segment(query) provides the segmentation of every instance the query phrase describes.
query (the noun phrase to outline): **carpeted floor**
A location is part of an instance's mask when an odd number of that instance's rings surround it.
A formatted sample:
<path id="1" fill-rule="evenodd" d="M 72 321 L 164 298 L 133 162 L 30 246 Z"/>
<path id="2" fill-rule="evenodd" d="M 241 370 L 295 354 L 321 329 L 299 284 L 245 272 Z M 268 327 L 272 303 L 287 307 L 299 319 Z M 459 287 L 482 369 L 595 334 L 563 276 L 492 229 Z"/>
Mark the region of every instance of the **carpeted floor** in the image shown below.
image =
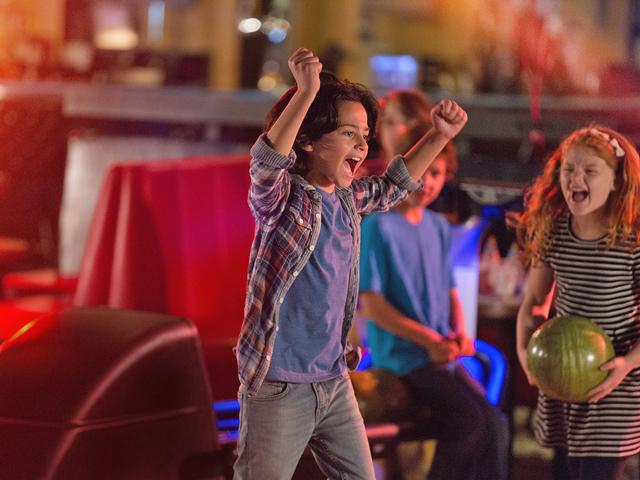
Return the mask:
<path id="1" fill-rule="evenodd" d="M 550 468 L 553 453 L 551 450 L 540 447 L 534 438 L 532 433 L 528 427 L 528 423 L 530 420 L 530 407 L 516 407 L 514 411 L 514 427 L 515 431 L 512 449 L 513 454 L 512 475 L 511 480 L 552 480 Z"/>
<path id="2" fill-rule="evenodd" d="M 552 452 L 539 446 L 535 440 L 527 424 L 530 419 L 530 409 L 527 407 L 517 407 L 514 412 L 514 420 L 515 432 L 513 448 L 513 463 L 512 476 L 511 480 L 552 480 L 550 465 L 552 457 Z M 626 467 L 624 480 L 640 480 L 640 467 L 637 455 L 629 459 Z"/>

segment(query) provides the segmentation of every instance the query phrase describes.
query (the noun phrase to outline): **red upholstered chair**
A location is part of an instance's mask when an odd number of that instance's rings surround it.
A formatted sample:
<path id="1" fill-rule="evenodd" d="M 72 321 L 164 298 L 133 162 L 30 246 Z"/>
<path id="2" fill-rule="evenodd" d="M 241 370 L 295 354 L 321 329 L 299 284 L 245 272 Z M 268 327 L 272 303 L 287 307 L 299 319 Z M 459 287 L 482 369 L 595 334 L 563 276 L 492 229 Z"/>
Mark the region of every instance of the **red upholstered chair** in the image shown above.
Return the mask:
<path id="1" fill-rule="evenodd" d="M 45 478 L 50 480 L 83 478 L 100 479 L 172 479 L 221 478 L 222 473 L 229 475 L 230 464 L 218 447 L 212 401 L 196 329 L 192 323 L 179 317 L 127 310 L 100 308 L 79 308 L 39 318 L 0 346 L 0 478 L 24 479 Z"/>
<path id="2" fill-rule="evenodd" d="M 235 156 L 214 156 L 145 163 L 133 162 L 114 165 L 106 177 L 93 218 L 79 275 L 79 282 L 72 301 L 75 306 L 107 305 L 113 307 L 168 313 L 187 318 L 197 324 L 209 372 L 215 398 L 234 398 L 238 388 L 237 364 L 232 348 L 235 344 L 243 316 L 249 252 L 256 225 L 247 205 L 247 194 L 249 187 L 248 158 L 245 154 Z"/>
<path id="3" fill-rule="evenodd" d="M 69 307 L 71 302 L 69 297 L 63 297 L 55 295 L 33 295 L 33 296 L 4 300 L 0 300 L 0 343 L 7 340 L 28 323 L 34 320 L 49 314 L 60 312 Z"/>

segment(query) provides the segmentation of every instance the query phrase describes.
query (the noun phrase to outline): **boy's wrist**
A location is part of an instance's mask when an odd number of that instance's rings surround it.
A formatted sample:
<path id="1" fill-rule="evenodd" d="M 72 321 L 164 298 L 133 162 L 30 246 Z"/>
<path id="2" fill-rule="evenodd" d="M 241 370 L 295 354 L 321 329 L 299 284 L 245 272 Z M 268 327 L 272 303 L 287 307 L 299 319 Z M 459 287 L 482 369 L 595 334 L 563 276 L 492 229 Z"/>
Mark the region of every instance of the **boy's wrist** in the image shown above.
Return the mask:
<path id="1" fill-rule="evenodd" d="M 430 350 L 442 342 L 445 338 L 438 334 L 434 332 L 426 332 L 421 343 L 422 343 L 422 347 L 426 350 Z"/>
<path id="2" fill-rule="evenodd" d="M 451 136 L 451 137 L 436 128 L 433 128 L 433 135 L 432 140 L 436 142 L 441 142 L 445 144 L 452 140 L 456 135 Z"/>
<path id="3" fill-rule="evenodd" d="M 291 100 L 297 99 L 297 101 L 304 102 L 311 104 L 315 98 L 317 91 L 310 88 L 302 89 L 298 88 L 294 94 Z"/>

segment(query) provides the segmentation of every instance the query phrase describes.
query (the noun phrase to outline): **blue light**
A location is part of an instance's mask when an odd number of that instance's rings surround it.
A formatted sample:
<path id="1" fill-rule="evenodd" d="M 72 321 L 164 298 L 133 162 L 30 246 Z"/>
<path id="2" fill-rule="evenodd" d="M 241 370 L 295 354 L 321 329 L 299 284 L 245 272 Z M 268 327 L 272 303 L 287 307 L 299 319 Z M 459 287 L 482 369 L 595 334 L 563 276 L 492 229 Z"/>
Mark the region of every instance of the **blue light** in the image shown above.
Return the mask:
<path id="1" fill-rule="evenodd" d="M 238 433 L 240 433 L 236 430 L 223 430 L 218 432 L 218 441 L 221 443 L 235 442 L 238 441 Z"/>
<path id="2" fill-rule="evenodd" d="M 214 403 L 213 406 L 214 411 L 219 413 L 222 412 L 228 412 L 239 411 L 239 402 L 236 400 L 227 400 L 225 401 L 219 401 Z"/>
<path id="3" fill-rule="evenodd" d="M 280 43 L 285 40 L 287 34 L 284 30 L 277 28 L 273 28 L 267 35 L 269 39 L 272 43 Z"/>
<path id="4" fill-rule="evenodd" d="M 410 88 L 416 86 L 418 71 L 418 63 L 415 58 L 409 55 L 395 55 L 381 54 L 370 57 L 369 61 L 369 65 L 374 75 L 378 87 L 383 88 Z"/>
<path id="5" fill-rule="evenodd" d="M 147 17 L 147 23 L 148 37 L 153 40 L 161 40 L 163 36 L 165 13 L 165 2 L 162 0 L 155 0 L 149 3 Z"/>
<path id="6" fill-rule="evenodd" d="M 218 429 L 223 430 L 235 430 L 239 428 L 239 419 L 219 419 L 216 423 Z"/>
<path id="7" fill-rule="evenodd" d="M 362 356 L 361 360 L 356 369 L 358 371 L 363 371 L 367 370 L 372 367 L 372 359 L 370 350 L 368 348 L 364 348 L 362 352 Z"/>
<path id="8" fill-rule="evenodd" d="M 473 356 L 468 356 L 459 358 L 459 362 L 467 371 L 473 377 L 479 382 L 484 385 L 486 381 L 486 376 L 484 368 L 481 361 L 477 357 Z"/>
<path id="9" fill-rule="evenodd" d="M 483 205 L 482 208 L 482 218 L 487 219 L 495 217 L 500 217 L 504 214 L 504 210 L 498 206 L 488 205 Z"/>
<path id="10" fill-rule="evenodd" d="M 497 348 L 481 340 L 475 339 L 475 345 L 477 353 L 486 357 L 490 366 L 490 372 L 484 384 L 487 399 L 492 406 L 499 406 L 501 400 L 507 372 L 507 362 L 503 353 Z"/>
<path id="11" fill-rule="evenodd" d="M 477 355 L 468 357 L 462 357 L 458 360 L 463 367 L 479 382 L 484 386 L 487 399 L 491 405 L 496 406 L 500 405 L 505 385 L 507 370 L 507 362 L 505 356 L 499 349 L 488 343 L 477 338 L 474 343 Z M 371 354 L 368 349 L 364 349 L 362 359 L 357 368 L 358 371 L 365 371 L 372 367 Z"/>

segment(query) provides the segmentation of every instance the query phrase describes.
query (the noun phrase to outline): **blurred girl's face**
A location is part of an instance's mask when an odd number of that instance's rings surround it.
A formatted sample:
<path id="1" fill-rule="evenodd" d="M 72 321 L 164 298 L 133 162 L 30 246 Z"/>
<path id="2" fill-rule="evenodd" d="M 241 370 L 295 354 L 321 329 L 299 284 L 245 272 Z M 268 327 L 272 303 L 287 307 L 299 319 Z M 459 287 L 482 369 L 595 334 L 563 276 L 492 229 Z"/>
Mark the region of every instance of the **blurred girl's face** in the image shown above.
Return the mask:
<path id="1" fill-rule="evenodd" d="M 406 138 L 411 128 L 416 124 L 415 120 L 407 118 L 402 111 L 399 104 L 394 99 L 387 102 L 382 110 L 379 121 L 379 140 L 385 157 L 390 158 L 398 154 L 402 154 L 406 153 L 403 149 L 406 142 Z"/>
<path id="2" fill-rule="evenodd" d="M 610 194 L 615 188 L 615 173 L 611 166 L 598 153 L 595 149 L 579 144 L 575 144 L 568 151 L 561 165 L 560 178 L 561 189 L 565 200 L 571 213 L 576 217 L 594 216 L 601 219 L 605 219 L 607 214 L 606 205 Z"/>

